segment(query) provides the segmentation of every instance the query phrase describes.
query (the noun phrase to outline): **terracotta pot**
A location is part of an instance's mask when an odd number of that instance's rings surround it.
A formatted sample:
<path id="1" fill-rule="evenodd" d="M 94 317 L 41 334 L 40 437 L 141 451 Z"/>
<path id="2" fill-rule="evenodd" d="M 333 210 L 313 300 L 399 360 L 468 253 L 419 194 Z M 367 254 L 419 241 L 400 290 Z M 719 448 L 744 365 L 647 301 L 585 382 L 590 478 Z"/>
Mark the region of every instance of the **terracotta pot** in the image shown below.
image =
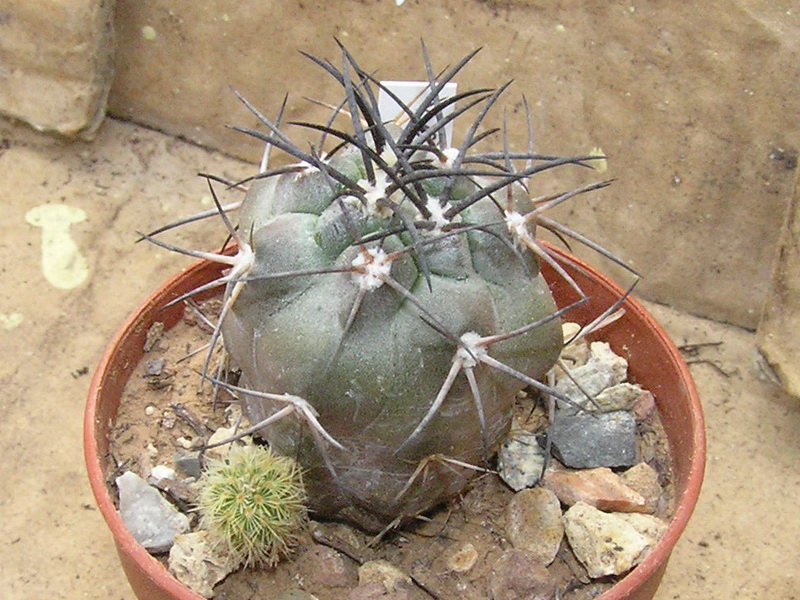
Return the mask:
<path id="1" fill-rule="evenodd" d="M 680 353 L 651 315 L 636 300 L 628 299 L 624 305 L 626 316 L 602 331 L 602 338 L 628 359 L 630 378 L 655 394 L 657 406 L 671 446 L 675 477 L 676 511 L 667 531 L 650 555 L 616 585 L 601 596 L 599 600 L 650 600 L 655 593 L 672 550 L 685 527 L 697 501 L 703 476 L 705 459 L 705 440 L 702 409 L 694 384 Z M 169 329 L 180 321 L 183 309 L 181 305 L 162 309 L 170 300 L 218 276 L 222 266 L 202 261 L 172 278 L 131 315 L 109 345 L 94 375 L 89 392 L 84 424 L 84 449 L 90 484 L 101 512 L 112 531 L 121 562 L 135 595 L 141 600 L 202 600 L 199 596 L 174 579 L 160 563 L 135 541 L 122 522 L 107 488 L 105 476 L 109 471 L 109 436 L 125 385 L 142 356 L 146 333 L 153 322 L 160 321 Z M 586 265 L 570 257 L 566 267 L 592 300 L 569 314 L 570 320 L 586 324 L 621 296 L 622 291 L 616 284 Z M 560 306 L 577 299 L 574 290 L 546 267 L 544 271 Z"/>

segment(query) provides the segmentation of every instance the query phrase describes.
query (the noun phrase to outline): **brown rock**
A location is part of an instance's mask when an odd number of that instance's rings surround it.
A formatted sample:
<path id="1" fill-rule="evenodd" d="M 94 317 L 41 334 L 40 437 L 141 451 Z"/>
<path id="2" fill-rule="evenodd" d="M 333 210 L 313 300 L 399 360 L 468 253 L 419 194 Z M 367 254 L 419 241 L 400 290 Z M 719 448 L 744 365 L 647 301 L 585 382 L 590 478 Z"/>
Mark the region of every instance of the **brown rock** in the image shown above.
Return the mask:
<path id="1" fill-rule="evenodd" d="M 560 501 L 571 507 L 578 502 L 583 502 L 600 510 L 618 512 L 651 512 L 652 508 L 642 494 L 627 486 L 617 474 L 605 467 L 573 471 L 563 470 L 547 471 L 543 483 L 546 488 L 553 491 Z"/>
<path id="2" fill-rule="evenodd" d="M 478 557 L 478 553 L 474 545 L 469 542 L 456 544 L 447 550 L 446 555 L 446 561 L 447 567 L 450 571 L 458 573 L 465 573 L 471 570 L 477 561 Z"/>
<path id="3" fill-rule="evenodd" d="M 542 488 L 532 488 L 518 492 L 510 502 L 506 512 L 506 535 L 514 548 L 527 552 L 536 562 L 546 566 L 554 560 L 564 535 L 564 528 L 561 520 L 562 514 L 559 500 L 552 491 Z"/>
<path id="4" fill-rule="evenodd" d="M 658 479 L 658 472 L 645 462 L 641 462 L 620 474 L 621 481 L 627 486 L 642 495 L 645 499 L 648 510 L 644 512 L 654 512 L 663 491 Z"/>
<path id="5" fill-rule="evenodd" d="M 339 588 L 354 586 L 358 580 L 357 569 L 354 563 L 342 554 L 331 548 L 322 545 L 316 544 L 300 557 L 305 569 L 314 583 L 330 587 Z"/>
<path id="6" fill-rule="evenodd" d="M 523 550 L 512 549 L 503 553 L 494 566 L 489 583 L 492 600 L 551 600 L 555 594 L 555 583 L 546 568 L 537 562 L 536 558 Z"/>

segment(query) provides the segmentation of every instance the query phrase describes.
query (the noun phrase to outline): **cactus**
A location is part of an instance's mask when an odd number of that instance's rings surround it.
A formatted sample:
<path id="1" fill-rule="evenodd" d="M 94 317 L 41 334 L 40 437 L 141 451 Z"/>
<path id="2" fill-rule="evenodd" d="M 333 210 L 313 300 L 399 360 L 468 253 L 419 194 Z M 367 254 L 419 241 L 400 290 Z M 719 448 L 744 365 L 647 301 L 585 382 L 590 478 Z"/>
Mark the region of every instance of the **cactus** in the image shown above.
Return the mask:
<path id="1" fill-rule="evenodd" d="M 232 447 L 225 458 L 211 460 L 203 474 L 199 487 L 198 509 L 201 515 L 201 528 L 208 531 L 215 543 L 222 545 L 229 556 L 246 565 L 273 565 L 297 545 L 307 519 L 304 488 L 297 464 L 291 458 L 275 455 L 268 448 L 252 445 Z"/>
<path id="2" fill-rule="evenodd" d="M 377 91 L 391 94 L 342 47 L 341 66 L 308 56 L 341 85 L 344 98 L 326 123 L 291 123 L 320 135 L 319 143 L 304 151 L 287 136 L 282 125 L 283 108 L 273 122 L 240 96 L 265 129 L 234 128 L 263 141 L 267 146 L 259 174 L 233 187 L 248 187 L 244 201 L 217 207 L 238 248 L 235 254 L 183 252 L 227 263 L 231 270 L 207 286 L 225 285 L 224 304 L 211 346 L 220 338 L 242 377 L 237 385 L 214 381 L 239 396 L 256 432 L 278 453 L 297 458 L 304 470 L 311 511 L 318 516 L 351 520 L 372 531 L 400 523 L 461 492 L 472 476 L 489 467 L 491 458 L 510 427 L 515 396 L 524 386 L 546 389 L 538 380 L 555 363 L 563 343 L 558 309 L 539 270 L 539 261 L 546 261 L 578 288 L 536 234 L 538 226 L 579 241 L 610 257 L 607 251 L 546 216 L 544 211 L 572 197 L 608 185 L 606 180 L 553 196 L 531 198 L 533 175 L 564 165 L 589 166 L 598 155 L 559 157 L 534 153 L 527 114 L 529 146 L 524 152 L 509 151 L 505 129 L 480 131 L 484 119 L 507 88 L 471 90 L 441 101 L 440 92 L 476 54 L 468 55 L 437 78 L 422 45 L 429 90 L 410 107 L 403 104 L 400 116 L 386 123 L 378 113 Z M 448 147 L 443 133 L 447 124 L 474 115 L 458 147 Z M 269 149 L 280 149 L 296 161 L 291 165 L 269 168 Z M 502 150 L 491 152 L 476 149 L 490 136 L 502 137 Z M 238 227 L 233 227 L 226 214 L 239 208 Z M 172 249 L 153 235 L 145 237 Z"/>

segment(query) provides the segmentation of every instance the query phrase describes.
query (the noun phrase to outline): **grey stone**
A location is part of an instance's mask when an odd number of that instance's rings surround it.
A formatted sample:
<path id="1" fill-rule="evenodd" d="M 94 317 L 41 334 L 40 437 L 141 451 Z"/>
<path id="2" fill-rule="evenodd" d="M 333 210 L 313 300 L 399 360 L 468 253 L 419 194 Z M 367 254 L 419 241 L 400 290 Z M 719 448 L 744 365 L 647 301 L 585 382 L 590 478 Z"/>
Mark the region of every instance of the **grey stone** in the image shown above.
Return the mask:
<path id="1" fill-rule="evenodd" d="M 501 478 L 516 492 L 536 485 L 541 477 L 545 460 L 545 452 L 540 446 L 535 435 L 529 432 L 520 432 L 506 439 L 502 445 L 498 457 L 498 471 Z"/>
<path id="2" fill-rule="evenodd" d="M 178 449 L 173 456 L 178 469 L 190 477 L 199 478 L 202 471 L 200 461 L 200 455 L 199 451 L 191 451 L 183 449 Z"/>
<path id="3" fill-rule="evenodd" d="M 606 342 L 591 342 L 589 349 L 589 356 L 586 364 L 570 369 L 570 377 L 562 373 L 558 379 L 555 389 L 575 403 L 582 404 L 587 401 L 587 394 L 593 397 L 599 395 L 603 390 L 626 381 L 627 375 L 627 361 L 622 357 L 615 354 Z M 561 401 L 560 408 L 564 410 L 575 410 Z"/>
<path id="4" fill-rule="evenodd" d="M 515 548 L 526 551 L 535 561 L 545 566 L 550 564 L 555 558 L 564 535 L 564 529 L 560 502 L 552 491 L 542 488 L 522 490 L 516 494 L 507 507 L 505 523 L 505 534 Z"/>
<path id="5" fill-rule="evenodd" d="M 183 534 L 177 536 L 169 554 L 169 570 L 180 581 L 195 592 L 210 599 L 213 595 L 213 587 L 230 573 L 238 567 L 238 562 L 222 551 L 222 545 L 214 544 L 210 542 L 207 531 L 200 531 Z"/>
<path id="6" fill-rule="evenodd" d="M 119 511 L 126 526 L 137 541 L 150 552 L 156 553 L 165 552 L 170 549 L 177 535 L 189 530 L 189 520 L 164 498 L 159 491 L 133 472 L 128 471 L 117 477 L 116 482 L 120 497 Z"/>
<path id="7" fill-rule="evenodd" d="M 614 411 L 606 413 L 583 413 L 575 415 L 558 414 L 550 430 L 554 454 L 564 465 L 574 468 L 614 467 L 628 467 L 637 463 L 636 424 L 632 413 L 625 411 Z"/>

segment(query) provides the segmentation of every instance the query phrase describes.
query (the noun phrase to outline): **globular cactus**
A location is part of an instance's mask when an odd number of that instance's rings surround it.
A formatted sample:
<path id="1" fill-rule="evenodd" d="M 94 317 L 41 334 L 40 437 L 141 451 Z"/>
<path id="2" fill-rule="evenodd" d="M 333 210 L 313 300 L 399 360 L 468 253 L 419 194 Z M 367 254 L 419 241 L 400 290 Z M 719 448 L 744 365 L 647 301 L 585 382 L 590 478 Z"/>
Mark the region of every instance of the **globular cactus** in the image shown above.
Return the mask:
<path id="1" fill-rule="evenodd" d="M 341 85 L 345 96 L 327 124 L 292 123 L 320 133 L 320 144 L 303 151 L 281 129 L 282 111 L 274 123 L 245 100 L 266 131 L 237 128 L 268 144 L 260 172 L 250 180 L 235 229 L 225 217 L 232 205 L 220 211 L 239 247 L 235 256 L 206 255 L 231 265 L 229 273 L 211 285 L 226 285 L 219 332 L 242 378 L 236 386 L 219 383 L 238 394 L 258 433 L 276 452 L 296 458 L 304 470 L 311 511 L 317 516 L 349 519 L 372 531 L 402 522 L 459 493 L 475 473 L 485 468 L 510 427 L 515 395 L 526 386 L 542 387 L 538 380 L 555 363 L 563 343 L 558 310 L 538 267 L 543 259 L 568 276 L 535 236 L 537 225 L 603 250 L 545 215 L 543 211 L 577 194 L 608 185 L 605 181 L 553 196 L 531 198 L 533 175 L 565 164 L 586 166 L 598 156 L 559 157 L 508 150 L 506 130 L 479 131 L 486 115 L 507 87 L 473 90 L 442 101 L 441 91 L 475 54 L 469 55 L 437 78 L 424 52 L 429 88 L 411 107 L 402 104 L 400 116 L 385 123 L 378 111 L 378 91 L 392 95 L 343 49 L 341 66 L 310 57 Z M 443 134 L 447 124 L 474 115 L 459 146 L 449 147 Z M 266 165 L 270 146 L 288 153 L 296 163 L 271 169 Z M 478 151 L 478 144 L 493 134 L 503 139 L 501 151 Z M 338 118 L 349 121 L 345 130 L 333 126 Z"/>
<path id="2" fill-rule="evenodd" d="M 225 459 L 214 459 L 209 462 L 201 480 L 198 509 L 201 515 L 201 527 L 209 532 L 214 543 L 222 545 L 227 556 L 246 565 L 273 565 L 296 546 L 307 522 L 306 498 L 299 467 L 291 458 L 280 456 L 261 446 L 232 446 Z"/>

